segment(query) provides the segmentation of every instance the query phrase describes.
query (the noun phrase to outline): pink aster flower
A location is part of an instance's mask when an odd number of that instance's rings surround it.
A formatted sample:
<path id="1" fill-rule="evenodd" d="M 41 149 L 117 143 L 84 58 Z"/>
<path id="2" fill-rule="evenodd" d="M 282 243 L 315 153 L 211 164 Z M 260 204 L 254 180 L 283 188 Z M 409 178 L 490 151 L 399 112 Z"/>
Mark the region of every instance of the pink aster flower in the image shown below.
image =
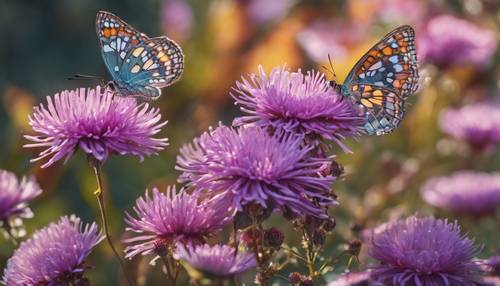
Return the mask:
<path id="1" fill-rule="evenodd" d="M 259 73 L 250 75 L 249 79 L 243 78 L 241 82 L 237 82 L 232 95 L 243 111 L 250 115 L 236 118 L 233 124 L 237 126 L 252 124 L 265 128 L 303 135 L 312 140 L 321 139 L 335 142 L 345 150 L 349 149 L 340 141 L 347 137 L 355 137 L 359 135 L 360 129 L 364 124 L 364 119 L 358 116 L 358 113 L 349 100 L 344 100 L 342 96 L 334 91 L 329 85 L 323 74 L 312 71 L 304 75 L 301 71 L 291 72 L 282 67 L 274 68 L 268 76 L 259 65 Z"/>
<path id="2" fill-rule="evenodd" d="M 419 285 L 424 286 L 451 285 L 474 286 L 474 274 L 480 270 L 478 266 L 472 259 L 477 252 L 477 248 L 472 240 L 460 233 L 460 227 L 457 222 L 451 223 L 445 220 L 428 217 L 421 218 L 414 216 L 409 218 L 386 224 L 373 231 L 368 242 L 369 255 L 382 263 L 372 269 L 372 278 L 377 281 L 389 286 L 410 286 Z"/>
<path id="3" fill-rule="evenodd" d="M 166 34 L 177 41 L 184 41 L 191 36 L 192 30 L 194 23 L 194 18 L 192 8 L 186 0 L 163 0 L 162 17 L 162 25 Z"/>
<path id="4" fill-rule="evenodd" d="M 154 154 L 161 150 L 168 145 L 166 138 L 153 138 L 167 122 L 160 122 L 161 116 L 159 109 L 155 108 L 150 109 L 147 103 L 140 104 L 133 98 L 114 96 L 113 92 L 98 87 L 94 89 L 79 89 L 71 91 L 63 91 L 51 97 L 47 97 L 47 107 L 42 104 L 36 107 L 34 112 L 28 120 L 36 135 L 28 135 L 24 137 L 35 143 L 28 144 L 24 147 L 41 147 L 45 148 L 34 161 L 48 159 L 42 167 L 46 167 L 65 157 L 67 161 L 77 149 L 81 149 L 88 155 L 99 161 L 105 161 L 110 154 L 133 155 L 142 158 Z"/>
<path id="5" fill-rule="evenodd" d="M 350 55 L 350 49 L 359 44 L 366 39 L 367 33 L 367 26 L 354 23 L 348 23 L 344 21 L 334 20 L 316 20 L 296 35 L 297 41 L 309 58 L 318 63 L 325 63 L 328 59 L 328 54 L 332 55 L 335 61 L 345 61 Z"/>
<path id="6" fill-rule="evenodd" d="M 235 254 L 235 248 L 227 245 L 219 245 L 211 246 L 207 244 L 194 246 L 188 245 L 179 245 L 174 256 L 178 260 L 182 260 L 188 263 L 192 267 L 197 270 L 212 276 L 223 278 L 241 274 L 253 268 L 255 268 L 257 263 L 254 254 L 250 253 L 239 253 Z"/>
<path id="7" fill-rule="evenodd" d="M 128 226 L 126 230 L 132 233 L 133 237 L 123 241 L 128 245 L 125 250 L 126 254 L 126 258 L 131 258 L 138 254 L 147 255 L 156 252 L 157 247 L 173 246 L 176 242 L 189 243 L 203 243 L 205 239 L 210 237 L 217 231 L 221 230 L 229 221 L 231 217 L 226 209 L 218 209 L 209 203 L 203 202 L 198 196 L 189 194 L 182 190 L 177 194 L 174 187 L 168 187 L 166 193 L 160 192 L 155 188 L 152 192 L 151 197 L 147 190 L 143 197 L 138 198 L 134 207 L 135 217 L 127 213 L 125 221 Z"/>
<path id="8" fill-rule="evenodd" d="M 465 106 L 458 109 L 448 108 L 441 112 L 439 122 L 441 129 L 446 133 L 454 137 L 465 141 L 478 150 L 500 143 L 500 103 L 496 102 L 482 102 Z"/>
<path id="9" fill-rule="evenodd" d="M 24 177 L 19 181 L 15 174 L 4 170 L 0 170 L 0 226 L 7 228 L 11 235 L 19 237 L 24 235 L 24 230 L 22 227 L 22 219 L 31 218 L 33 217 L 33 213 L 27 205 L 29 201 L 40 195 L 42 192 L 34 177 Z"/>
<path id="10" fill-rule="evenodd" d="M 21 243 L 20 247 L 15 251 L 12 257 L 8 260 L 6 269 L 4 270 L 3 283 L 10 286 L 33 285 L 89 285 L 84 275 L 84 271 L 89 267 L 85 264 L 85 260 L 92 250 L 105 237 L 99 233 L 96 223 L 84 225 L 79 218 L 63 216 L 57 223 L 52 223 L 48 226 L 35 232 L 31 238 Z"/>
<path id="11" fill-rule="evenodd" d="M 422 59 L 440 66 L 461 65 L 472 65 L 480 68 L 488 65 L 497 48 L 498 41 L 493 31 L 481 28 L 470 22 L 462 19 L 456 18 L 450 15 L 441 15 L 433 18 L 428 22 L 426 28 L 419 34 L 421 35 L 418 41 L 420 54 Z"/>
<path id="12" fill-rule="evenodd" d="M 276 22 L 282 19 L 286 14 L 295 4 L 297 0 L 275 0 L 271 1 L 265 0 L 251 0 L 247 2 L 247 12 L 250 18 L 250 23 L 263 24 L 272 22 Z"/>
<path id="13" fill-rule="evenodd" d="M 330 163 L 331 158 L 316 158 L 309 155 L 312 146 L 302 147 L 302 136 L 277 134 L 271 135 L 261 128 L 254 126 L 249 126 L 237 129 L 220 126 L 214 130 L 204 133 L 191 144 L 181 148 L 177 161 L 177 169 L 183 172 L 179 180 L 187 183 L 197 192 L 205 192 L 212 197 L 218 197 L 222 204 L 242 212 L 245 205 L 258 204 L 265 208 L 286 207 L 298 214 L 326 217 L 324 207 L 336 204 L 330 188 L 335 179 L 331 174 L 321 175 L 322 170 Z"/>
<path id="14" fill-rule="evenodd" d="M 470 171 L 459 171 L 449 176 L 430 178 L 423 186 L 421 192 L 422 198 L 428 203 L 436 207 L 450 210 L 456 213 L 466 214 L 478 216 L 495 213 L 496 208 L 500 207 L 500 173 L 486 173 Z"/>

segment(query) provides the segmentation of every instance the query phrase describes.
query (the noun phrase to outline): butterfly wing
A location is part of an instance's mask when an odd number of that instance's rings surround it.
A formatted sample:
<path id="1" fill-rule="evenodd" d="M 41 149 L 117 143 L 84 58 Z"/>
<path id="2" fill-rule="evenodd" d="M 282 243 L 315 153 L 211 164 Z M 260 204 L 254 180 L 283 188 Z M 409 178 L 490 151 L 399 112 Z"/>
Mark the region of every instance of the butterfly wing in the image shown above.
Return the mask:
<path id="1" fill-rule="evenodd" d="M 397 92 L 392 89 L 369 84 L 354 84 L 351 86 L 352 92 L 358 100 L 357 104 L 365 115 L 365 122 L 364 129 L 369 134 L 375 134 L 379 135 L 391 132 L 393 130 L 398 127 L 404 115 L 405 111 L 404 106 L 405 102 Z"/>
<path id="2" fill-rule="evenodd" d="M 363 109 L 367 120 L 366 133 L 379 135 L 390 132 L 398 126 L 404 114 L 405 100 L 418 89 L 418 78 L 419 80 L 415 43 L 415 31 L 409 26 L 401 26 L 390 33 L 374 46 L 361 58 L 348 75 L 343 85 Z M 392 110 L 388 107 L 392 105 L 397 104 L 398 110 Z M 371 100 L 378 103 L 381 99 L 382 104 L 370 104 L 369 95 Z M 385 97 L 391 98 L 386 100 Z"/>
<path id="3" fill-rule="evenodd" d="M 143 96 L 150 98 L 156 98 L 160 96 L 161 92 L 160 88 L 165 87 L 175 82 L 181 77 L 183 70 L 183 63 L 184 59 L 181 48 L 174 42 L 166 37 L 149 38 L 145 34 L 138 31 L 115 15 L 104 11 L 97 12 L 96 23 L 96 30 L 101 48 L 102 56 L 106 66 L 118 88 L 120 94 L 126 96 L 132 95 Z"/>
<path id="4" fill-rule="evenodd" d="M 119 70 L 123 63 L 128 52 L 135 46 L 149 39 L 146 35 L 138 31 L 115 15 L 105 11 L 98 11 L 96 18 L 96 31 L 101 50 L 101 54 L 104 62 L 113 79 L 119 84 L 121 79 L 119 75 Z"/>
<path id="5" fill-rule="evenodd" d="M 168 86 L 172 84 L 181 78 L 183 72 L 184 58 L 181 48 L 174 42 L 166 37 L 158 37 L 146 40 L 133 47 L 125 56 L 123 63 L 119 68 L 118 75 L 121 80 L 121 87 L 123 95 L 132 95 L 145 96 L 151 98 L 155 98 L 161 95 L 161 88 Z"/>

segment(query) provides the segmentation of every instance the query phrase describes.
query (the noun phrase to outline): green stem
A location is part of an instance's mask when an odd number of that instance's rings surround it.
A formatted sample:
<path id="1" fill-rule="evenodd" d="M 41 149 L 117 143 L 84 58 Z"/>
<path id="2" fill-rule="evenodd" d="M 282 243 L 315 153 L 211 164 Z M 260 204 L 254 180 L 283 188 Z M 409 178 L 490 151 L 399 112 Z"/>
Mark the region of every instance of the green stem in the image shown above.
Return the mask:
<path id="1" fill-rule="evenodd" d="M 307 261 L 306 262 L 310 278 L 314 280 L 315 278 L 314 264 L 315 256 L 312 249 L 311 242 L 304 229 L 303 231 L 304 247 L 306 251 L 306 257 Z"/>
<path id="2" fill-rule="evenodd" d="M 318 273 L 321 273 L 326 266 L 328 266 L 329 263 L 334 263 L 338 262 L 338 260 L 348 251 L 342 251 L 341 253 L 334 257 L 331 257 L 326 260 L 320 268 L 319 267 Z"/>
<path id="3" fill-rule="evenodd" d="M 307 260 L 303 255 L 289 247 L 283 244 L 282 249 L 291 253 L 296 258 L 297 258 L 305 263 L 307 262 Z"/>
<path id="4" fill-rule="evenodd" d="M 94 194 L 96 196 L 98 203 L 101 217 L 102 221 L 102 227 L 103 227 L 106 239 L 115 256 L 119 262 L 121 269 L 125 276 L 129 285 L 134 285 L 134 284 L 127 274 L 125 269 L 124 262 L 113 244 L 112 237 L 110 233 L 108 220 L 107 213 L 104 200 L 102 178 L 102 173 L 101 166 L 100 162 L 96 162 L 96 160 L 89 160 L 95 174 L 97 182 L 97 188 Z"/>

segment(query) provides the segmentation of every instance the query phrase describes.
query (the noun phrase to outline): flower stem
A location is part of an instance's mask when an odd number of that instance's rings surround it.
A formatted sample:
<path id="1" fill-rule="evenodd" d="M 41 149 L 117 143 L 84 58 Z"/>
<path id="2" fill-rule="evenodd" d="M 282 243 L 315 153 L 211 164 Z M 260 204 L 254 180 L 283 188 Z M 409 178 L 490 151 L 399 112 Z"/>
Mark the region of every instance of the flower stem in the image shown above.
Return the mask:
<path id="1" fill-rule="evenodd" d="M 113 243 L 109 228 L 109 225 L 105 205 L 103 191 L 101 163 L 96 160 L 89 159 L 89 161 L 94 171 L 96 177 L 97 183 L 97 188 L 94 193 L 97 199 L 99 207 L 101 217 L 102 221 L 102 227 L 103 227 L 106 239 L 115 256 L 119 262 L 121 268 L 126 278 L 129 285 L 134 285 L 134 284 L 127 274 L 125 269 L 124 262 L 115 247 Z"/>
<path id="2" fill-rule="evenodd" d="M 17 247 L 19 243 L 12 233 L 12 229 L 7 219 L 3 223 L 3 227 L 6 232 L 8 236 L 10 241 L 11 241 L 15 248 L 16 247 Z"/>
<path id="3" fill-rule="evenodd" d="M 251 227 L 252 231 L 252 245 L 253 251 L 259 267 L 260 277 L 259 281 L 261 286 L 266 286 L 268 278 L 266 273 L 267 269 L 266 263 L 264 255 L 261 255 L 262 248 L 261 245 L 262 241 L 261 234 L 262 228 L 259 222 L 254 218 L 253 217 L 253 222 Z"/>
<path id="4" fill-rule="evenodd" d="M 162 260 L 164 263 L 167 273 L 167 275 L 172 284 L 172 286 L 176 286 L 176 280 L 178 272 L 175 276 L 174 276 L 170 267 L 169 258 L 166 256 L 160 256 Z"/>
<path id="5" fill-rule="evenodd" d="M 311 240 L 309 236 L 307 234 L 305 230 L 303 230 L 303 245 L 306 251 L 306 263 L 308 270 L 310 278 L 314 280 L 316 275 L 314 268 L 315 256 L 314 252 L 313 247 L 311 244 Z"/>

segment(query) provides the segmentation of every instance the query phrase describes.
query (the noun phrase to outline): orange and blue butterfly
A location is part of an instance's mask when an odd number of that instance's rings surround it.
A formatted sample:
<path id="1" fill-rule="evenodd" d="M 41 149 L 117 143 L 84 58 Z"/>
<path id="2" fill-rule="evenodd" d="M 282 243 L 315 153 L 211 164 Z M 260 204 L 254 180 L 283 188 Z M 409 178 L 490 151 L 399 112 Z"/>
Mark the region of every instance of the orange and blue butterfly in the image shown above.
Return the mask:
<path id="1" fill-rule="evenodd" d="M 181 78 L 184 66 L 184 57 L 180 46 L 170 39 L 164 36 L 151 38 L 140 32 L 112 13 L 99 11 L 96 18 L 96 30 L 101 49 L 101 54 L 106 67 L 111 75 L 112 79 L 107 86 L 122 96 L 139 96 L 151 99 L 156 99 L 160 97 L 162 88 L 173 84 Z"/>
<path id="2" fill-rule="evenodd" d="M 366 133 L 380 135 L 391 132 L 398 127 L 405 113 L 406 99 L 417 91 L 419 78 L 415 42 L 415 33 L 412 27 L 406 25 L 397 28 L 388 34 L 368 51 L 356 64 L 349 73 L 343 84 L 339 84 L 335 81 L 330 82 L 331 86 L 344 96 L 353 100 L 365 118 L 364 128 Z"/>

